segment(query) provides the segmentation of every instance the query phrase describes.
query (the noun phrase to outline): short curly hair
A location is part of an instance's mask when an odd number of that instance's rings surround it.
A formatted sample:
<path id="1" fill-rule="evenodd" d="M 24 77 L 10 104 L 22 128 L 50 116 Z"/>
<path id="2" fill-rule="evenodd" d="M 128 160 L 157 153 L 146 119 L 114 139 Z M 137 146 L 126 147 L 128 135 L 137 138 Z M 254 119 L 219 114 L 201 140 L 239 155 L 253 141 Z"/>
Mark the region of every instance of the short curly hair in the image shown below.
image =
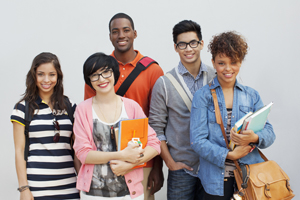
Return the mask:
<path id="1" fill-rule="evenodd" d="M 220 33 L 220 34 L 213 36 L 213 37 L 208 46 L 208 51 L 210 51 L 212 55 L 212 59 L 215 60 L 215 58 L 218 54 L 222 54 L 227 56 L 232 59 L 231 60 L 235 62 L 237 61 L 242 62 L 244 59 L 248 51 L 248 45 L 246 42 L 245 38 L 241 35 L 234 31 L 230 31 L 228 32 Z"/>

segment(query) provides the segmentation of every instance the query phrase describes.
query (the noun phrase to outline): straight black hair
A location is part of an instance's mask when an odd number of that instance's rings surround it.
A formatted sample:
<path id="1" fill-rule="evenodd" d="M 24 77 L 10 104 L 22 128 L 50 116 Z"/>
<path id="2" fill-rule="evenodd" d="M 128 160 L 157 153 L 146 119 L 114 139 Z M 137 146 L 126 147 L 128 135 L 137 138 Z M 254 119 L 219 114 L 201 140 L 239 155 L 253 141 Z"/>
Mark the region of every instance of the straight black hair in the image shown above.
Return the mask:
<path id="1" fill-rule="evenodd" d="M 119 69 L 119 65 L 116 59 L 113 57 L 100 52 L 90 55 L 85 62 L 83 67 L 83 71 L 85 83 L 94 89 L 92 86 L 89 76 L 91 75 L 100 69 L 106 69 L 104 68 L 111 69 L 112 69 L 114 75 L 115 83 L 113 84 L 116 84 L 118 80 L 120 74 Z"/>
<path id="2" fill-rule="evenodd" d="M 173 27 L 173 40 L 176 45 L 177 43 L 177 38 L 179 34 L 187 32 L 195 32 L 201 42 L 202 38 L 201 28 L 199 24 L 191 20 L 184 20 L 180 22 Z"/>

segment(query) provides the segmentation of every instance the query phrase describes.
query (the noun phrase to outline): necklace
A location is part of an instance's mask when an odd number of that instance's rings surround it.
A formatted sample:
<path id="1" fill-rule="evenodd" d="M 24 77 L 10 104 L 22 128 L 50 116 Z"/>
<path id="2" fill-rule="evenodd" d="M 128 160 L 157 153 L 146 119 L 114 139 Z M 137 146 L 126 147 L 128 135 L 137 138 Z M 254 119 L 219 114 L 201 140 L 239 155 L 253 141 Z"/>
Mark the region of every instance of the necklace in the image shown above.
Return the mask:
<path id="1" fill-rule="evenodd" d="M 109 123 L 105 116 L 101 110 L 100 106 L 101 105 L 97 104 L 99 108 L 100 112 L 104 119 L 106 123 Z M 117 104 L 118 100 L 116 100 L 115 113 L 113 120 L 113 123 L 116 117 L 117 111 Z"/>

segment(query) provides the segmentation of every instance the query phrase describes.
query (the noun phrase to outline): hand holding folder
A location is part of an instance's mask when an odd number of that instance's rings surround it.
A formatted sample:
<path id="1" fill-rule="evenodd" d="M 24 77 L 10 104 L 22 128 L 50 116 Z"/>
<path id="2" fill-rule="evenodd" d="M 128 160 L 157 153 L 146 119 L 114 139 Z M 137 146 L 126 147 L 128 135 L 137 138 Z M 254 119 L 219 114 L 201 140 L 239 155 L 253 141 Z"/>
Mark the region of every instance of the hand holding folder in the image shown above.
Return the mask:
<path id="1" fill-rule="evenodd" d="M 124 120 L 120 121 L 118 134 L 117 138 L 118 144 L 117 142 L 117 147 L 118 151 L 125 149 L 128 145 L 128 143 L 132 141 L 133 137 L 136 142 L 138 142 L 138 139 L 141 143 L 141 148 L 145 148 L 146 145 L 148 140 L 148 118 L 144 118 L 140 119 Z M 133 168 L 133 169 L 146 166 L 146 162 L 142 164 L 137 166 Z"/>

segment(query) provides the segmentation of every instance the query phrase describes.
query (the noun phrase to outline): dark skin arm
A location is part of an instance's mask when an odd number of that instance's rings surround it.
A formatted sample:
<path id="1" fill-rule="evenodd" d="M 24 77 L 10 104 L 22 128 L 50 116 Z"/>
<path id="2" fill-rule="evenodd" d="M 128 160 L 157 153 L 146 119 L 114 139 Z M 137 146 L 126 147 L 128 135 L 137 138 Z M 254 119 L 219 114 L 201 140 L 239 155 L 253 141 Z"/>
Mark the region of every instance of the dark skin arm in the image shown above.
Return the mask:
<path id="1" fill-rule="evenodd" d="M 162 172 L 163 164 L 162 159 L 159 155 L 154 158 L 153 159 L 153 167 L 150 173 L 148 178 L 148 182 L 147 186 L 150 191 L 151 189 L 151 195 L 152 195 L 157 192 L 162 188 L 164 181 L 163 170 Z"/>

